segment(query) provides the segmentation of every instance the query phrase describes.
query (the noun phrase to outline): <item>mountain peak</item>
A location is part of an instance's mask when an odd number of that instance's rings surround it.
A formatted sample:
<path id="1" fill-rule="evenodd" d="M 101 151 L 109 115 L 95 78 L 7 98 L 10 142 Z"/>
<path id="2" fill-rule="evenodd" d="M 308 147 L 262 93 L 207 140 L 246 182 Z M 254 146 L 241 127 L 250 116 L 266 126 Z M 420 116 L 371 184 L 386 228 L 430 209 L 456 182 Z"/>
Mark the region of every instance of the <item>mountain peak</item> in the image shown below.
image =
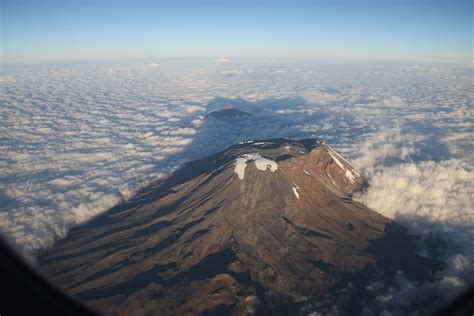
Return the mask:
<path id="1" fill-rule="evenodd" d="M 320 141 L 312 140 L 272 139 L 273 140 L 259 141 L 248 140 L 240 142 L 238 148 L 239 155 L 235 160 L 235 167 L 234 172 L 238 175 L 239 179 L 244 180 L 246 167 L 249 165 L 255 166 L 258 170 L 263 171 L 270 170 L 272 173 L 278 169 L 279 162 L 287 160 L 291 160 L 291 168 L 299 171 L 310 177 L 317 177 L 319 182 L 342 195 L 349 195 L 363 186 L 364 180 L 360 173 L 345 159 L 330 146 Z"/>
<path id="2" fill-rule="evenodd" d="M 215 110 L 206 115 L 206 117 L 215 117 L 217 118 L 232 117 L 251 116 L 251 114 L 243 111 L 235 107 L 229 106 L 230 107 L 226 107 L 216 110 Z"/>
<path id="3" fill-rule="evenodd" d="M 365 288 L 367 280 L 379 274 L 404 269 L 413 275 L 423 275 L 413 269 L 413 263 L 422 262 L 425 272 L 433 266 L 429 260 L 416 256 L 405 230 L 392 221 L 352 200 L 351 194 L 362 187 L 364 179 L 346 160 L 329 146 L 315 140 L 273 139 L 242 142 L 214 155 L 189 163 L 166 178 L 158 181 L 140 191 L 130 200 L 119 205 L 82 227 L 72 230 L 67 238 L 57 243 L 40 261 L 40 268 L 58 284 L 66 288 L 77 298 L 106 314 L 220 314 L 249 315 L 257 313 L 300 313 L 305 304 L 333 304 L 325 295 L 347 289 L 348 282 L 354 285 L 353 292 Z M 349 299 L 345 306 L 350 309 L 355 302 Z"/>

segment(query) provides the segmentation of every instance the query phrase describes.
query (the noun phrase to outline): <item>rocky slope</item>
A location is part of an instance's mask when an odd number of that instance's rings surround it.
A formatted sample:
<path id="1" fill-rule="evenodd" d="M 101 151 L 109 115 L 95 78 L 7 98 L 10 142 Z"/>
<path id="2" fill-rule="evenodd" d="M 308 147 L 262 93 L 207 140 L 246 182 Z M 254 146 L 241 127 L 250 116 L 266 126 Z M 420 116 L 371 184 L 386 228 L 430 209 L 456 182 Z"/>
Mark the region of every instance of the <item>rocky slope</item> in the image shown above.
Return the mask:
<path id="1" fill-rule="evenodd" d="M 250 141 L 240 143 L 212 156 L 189 163 L 169 176 L 140 191 L 137 195 L 82 227 L 72 230 L 67 238 L 57 243 L 40 261 L 40 268 L 55 283 L 100 312 L 112 315 L 232 314 L 237 315 L 266 314 L 304 314 L 314 310 L 323 311 L 337 304 L 340 313 L 349 312 L 361 307 L 364 286 L 371 280 L 402 270 L 410 277 L 421 278 L 436 266 L 432 261 L 415 255 L 411 240 L 402 227 L 351 199 L 351 194 L 364 186 L 364 179 L 350 164 L 330 147 L 314 140 L 275 139 L 267 141 Z"/>

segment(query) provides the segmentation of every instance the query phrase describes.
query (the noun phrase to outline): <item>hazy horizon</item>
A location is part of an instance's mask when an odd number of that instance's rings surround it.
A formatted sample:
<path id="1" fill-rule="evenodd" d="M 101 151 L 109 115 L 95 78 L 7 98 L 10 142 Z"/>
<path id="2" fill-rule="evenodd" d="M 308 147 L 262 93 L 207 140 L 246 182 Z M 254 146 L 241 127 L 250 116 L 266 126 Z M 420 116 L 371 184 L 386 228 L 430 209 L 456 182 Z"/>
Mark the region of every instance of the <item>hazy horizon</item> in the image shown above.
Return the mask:
<path id="1" fill-rule="evenodd" d="M 255 3 L 247 1 L 156 1 L 28 1 L 13 1 L 7 0 L 2 2 L 2 64 L 58 63 L 115 60 L 130 60 L 180 58 L 186 59 L 241 58 L 315 59 L 416 62 L 434 62 L 472 64 L 472 2 L 463 0 L 405 1 L 259 1 Z"/>

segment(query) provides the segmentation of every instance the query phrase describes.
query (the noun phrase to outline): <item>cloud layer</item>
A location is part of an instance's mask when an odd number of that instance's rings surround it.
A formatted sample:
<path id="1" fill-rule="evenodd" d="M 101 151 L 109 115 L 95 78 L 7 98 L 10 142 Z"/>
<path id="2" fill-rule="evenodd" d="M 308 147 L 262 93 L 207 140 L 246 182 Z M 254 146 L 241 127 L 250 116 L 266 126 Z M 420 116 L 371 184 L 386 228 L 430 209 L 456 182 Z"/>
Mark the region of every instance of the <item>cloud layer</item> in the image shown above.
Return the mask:
<path id="1" fill-rule="evenodd" d="M 379 289 L 381 293 L 376 310 L 397 313 L 413 291 L 422 295 L 408 303 L 423 299 L 423 293 L 437 293 L 473 282 L 464 278 L 472 268 L 474 215 L 473 186 L 473 140 L 472 73 L 465 67 L 431 67 L 415 66 L 302 64 L 294 62 L 260 62 L 252 64 L 221 59 L 201 62 L 161 62 L 157 64 L 123 66 L 58 68 L 4 71 L 0 76 L 2 84 L 0 118 L 0 230 L 27 258 L 34 259 L 38 252 L 66 235 L 69 229 L 87 221 L 134 194 L 140 187 L 168 173 L 182 162 L 215 152 L 240 140 L 276 137 L 319 137 L 331 144 L 362 170 L 370 184 L 369 189 L 356 198 L 375 210 L 408 226 L 412 232 L 422 234 L 427 240 L 436 234 L 451 246 L 440 256 L 449 266 L 432 284 L 413 284 L 401 274 L 394 276 L 393 284 Z M 209 111 L 234 105 L 253 115 L 237 119 L 204 118 Z M 427 249 L 419 249 L 433 256 Z"/>

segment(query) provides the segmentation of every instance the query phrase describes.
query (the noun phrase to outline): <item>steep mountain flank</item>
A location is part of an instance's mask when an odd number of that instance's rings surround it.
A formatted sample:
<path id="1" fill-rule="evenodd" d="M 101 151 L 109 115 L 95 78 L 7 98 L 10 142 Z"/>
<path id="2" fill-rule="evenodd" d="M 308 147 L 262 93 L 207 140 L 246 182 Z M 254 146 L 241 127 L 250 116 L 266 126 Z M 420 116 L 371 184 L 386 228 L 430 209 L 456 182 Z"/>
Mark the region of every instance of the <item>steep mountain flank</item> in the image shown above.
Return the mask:
<path id="1" fill-rule="evenodd" d="M 370 280 L 402 270 L 410 277 L 422 278 L 437 266 L 432 261 L 415 255 L 411 240 L 401 226 L 351 199 L 352 192 L 362 188 L 365 183 L 360 173 L 329 146 L 315 140 L 274 139 L 266 141 L 249 141 L 240 143 L 207 158 L 191 162 L 164 179 L 160 180 L 137 193 L 131 200 L 124 202 L 82 227 L 72 230 L 67 238 L 57 243 L 40 261 L 40 269 L 57 284 L 98 311 L 111 315 L 244 314 L 304 314 L 314 310 L 324 310 L 336 304 L 343 314 L 359 307 L 364 287 Z"/>

